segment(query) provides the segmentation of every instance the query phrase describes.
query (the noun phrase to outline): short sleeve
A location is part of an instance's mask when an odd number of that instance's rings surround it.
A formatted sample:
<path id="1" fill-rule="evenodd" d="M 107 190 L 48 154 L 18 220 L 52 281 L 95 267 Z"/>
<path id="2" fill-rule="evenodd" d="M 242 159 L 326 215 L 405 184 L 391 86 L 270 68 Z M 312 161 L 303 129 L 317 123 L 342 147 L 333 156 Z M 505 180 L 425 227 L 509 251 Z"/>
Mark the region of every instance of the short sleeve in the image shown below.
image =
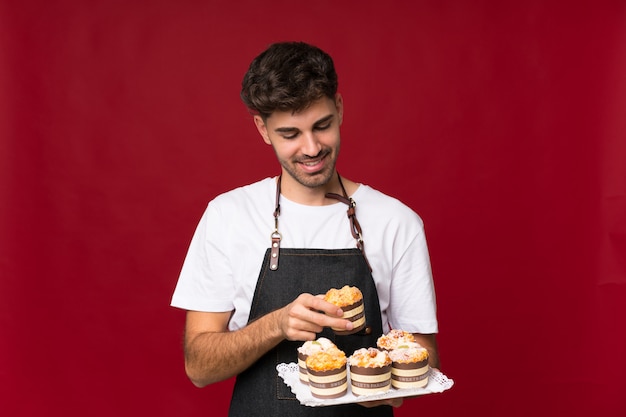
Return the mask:
<path id="1" fill-rule="evenodd" d="M 420 219 L 416 227 L 416 233 L 394 267 L 393 275 L 390 291 L 390 303 L 389 320 L 391 328 L 397 328 L 416 333 L 430 334 L 438 332 L 438 324 L 436 314 L 436 303 L 434 285 L 428 249 L 424 232 L 423 224 Z"/>
<path id="2" fill-rule="evenodd" d="M 189 310 L 211 312 L 233 311 L 234 307 L 233 302 L 235 290 L 233 283 L 233 273 L 218 239 L 225 234 L 223 228 L 226 223 L 217 207 L 210 203 L 204 213 L 193 235 L 171 302 L 171 306 Z"/>

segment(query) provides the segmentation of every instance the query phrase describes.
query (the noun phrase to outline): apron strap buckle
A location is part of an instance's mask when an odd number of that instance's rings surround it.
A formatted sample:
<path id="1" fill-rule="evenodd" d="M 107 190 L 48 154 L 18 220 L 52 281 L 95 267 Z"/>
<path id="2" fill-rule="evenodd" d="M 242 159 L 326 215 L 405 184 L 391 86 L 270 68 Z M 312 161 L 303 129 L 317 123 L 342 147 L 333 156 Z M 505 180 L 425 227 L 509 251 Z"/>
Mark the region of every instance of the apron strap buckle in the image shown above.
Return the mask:
<path id="1" fill-rule="evenodd" d="M 280 248 L 281 234 L 276 229 L 271 235 L 271 243 L 270 260 L 269 262 L 271 270 L 277 270 L 278 268 L 279 254 Z"/>

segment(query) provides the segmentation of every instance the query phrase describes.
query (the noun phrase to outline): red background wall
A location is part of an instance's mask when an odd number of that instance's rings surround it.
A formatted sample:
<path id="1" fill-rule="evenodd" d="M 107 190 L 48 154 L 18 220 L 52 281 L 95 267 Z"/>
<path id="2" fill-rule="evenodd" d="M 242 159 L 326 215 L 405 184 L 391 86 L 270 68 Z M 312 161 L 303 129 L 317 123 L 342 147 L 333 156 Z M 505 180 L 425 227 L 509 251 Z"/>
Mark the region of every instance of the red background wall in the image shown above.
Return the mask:
<path id="1" fill-rule="evenodd" d="M 442 370 L 456 382 L 449 392 L 408 401 L 396 415 L 502 415 L 626 416 L 623 376 L 626 370 L 625 298 L 626 292 L 626 2 L 622 1 L 375 1 L 260 2 L 246 1 L 24 1 L 0 1 L 0 408 L 6 416 L 66 415 L 182 416 L 225 415 L 232 380 L 199 391 L 184 376 L 181 347 L 184 313 L 167 306 L 190 238 L 207 201 L 223 191 L 279 172 L 271 150 L 263 144 L 238 97 L 240 81 L 250 60 L 272 41 L 303 40 L 319 45 L 335 57 L 346 108 L 340 173 L 403 199 L 425 219 L 438 295 Z"/>

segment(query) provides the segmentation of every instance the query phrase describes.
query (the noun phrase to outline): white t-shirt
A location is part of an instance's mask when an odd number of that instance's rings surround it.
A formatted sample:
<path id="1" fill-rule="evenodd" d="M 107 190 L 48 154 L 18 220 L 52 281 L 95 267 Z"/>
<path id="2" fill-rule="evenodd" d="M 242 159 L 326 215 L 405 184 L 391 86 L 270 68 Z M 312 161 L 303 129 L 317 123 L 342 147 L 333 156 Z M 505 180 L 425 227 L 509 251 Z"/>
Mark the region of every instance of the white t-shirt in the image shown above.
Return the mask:
<path id="1" fill-rule="evenodd" d="M 276 178 L 267 178 L 258 182 L 221 194 L 210 202 L 195 231 L 171 302 L 172 306 L 188 310 L 211 312 L 234 311 L 229 323 L 229 330 L 242 329 L 247 323 L 251 304 L 264 255 L 270 244 L 270 236 L 274 229 Z M 361 226 L 366 254 L 378 292 L 384 333 L 395 328 L 417 333 L 434 333 L 438 331 L 435 296 L 428 251 L 422 221 L 416 213 L 401 202 L 361 183 L 352 197 L 356 203 L 356 216 Z M 278 229 L 282 237 L 281 248 L 340 249 L 356 247 L 346 212 L 348 207 L 343 203 L 321 206 L 308 206 L 295 203 L 281 196 Z"/>

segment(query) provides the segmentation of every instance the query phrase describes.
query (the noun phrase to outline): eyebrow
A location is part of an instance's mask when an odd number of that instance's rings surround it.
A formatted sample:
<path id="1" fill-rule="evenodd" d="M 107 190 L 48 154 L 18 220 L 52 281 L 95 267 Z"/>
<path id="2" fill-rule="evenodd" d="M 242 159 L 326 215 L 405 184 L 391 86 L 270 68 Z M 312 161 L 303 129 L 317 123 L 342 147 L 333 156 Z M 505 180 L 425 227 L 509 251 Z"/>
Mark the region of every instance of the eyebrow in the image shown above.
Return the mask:
<path id="1" fill-rule="evenodd" d="M 288 133 L 292 132 L 299 131 L 299 129 L 295 127 L 279 127 L 273 130 L 277 133 Z M 314 122 L 313 126 L 315 127 L 325 123 L 331 120 L 335 116 L 332 114 L 330 114 Z"/>

